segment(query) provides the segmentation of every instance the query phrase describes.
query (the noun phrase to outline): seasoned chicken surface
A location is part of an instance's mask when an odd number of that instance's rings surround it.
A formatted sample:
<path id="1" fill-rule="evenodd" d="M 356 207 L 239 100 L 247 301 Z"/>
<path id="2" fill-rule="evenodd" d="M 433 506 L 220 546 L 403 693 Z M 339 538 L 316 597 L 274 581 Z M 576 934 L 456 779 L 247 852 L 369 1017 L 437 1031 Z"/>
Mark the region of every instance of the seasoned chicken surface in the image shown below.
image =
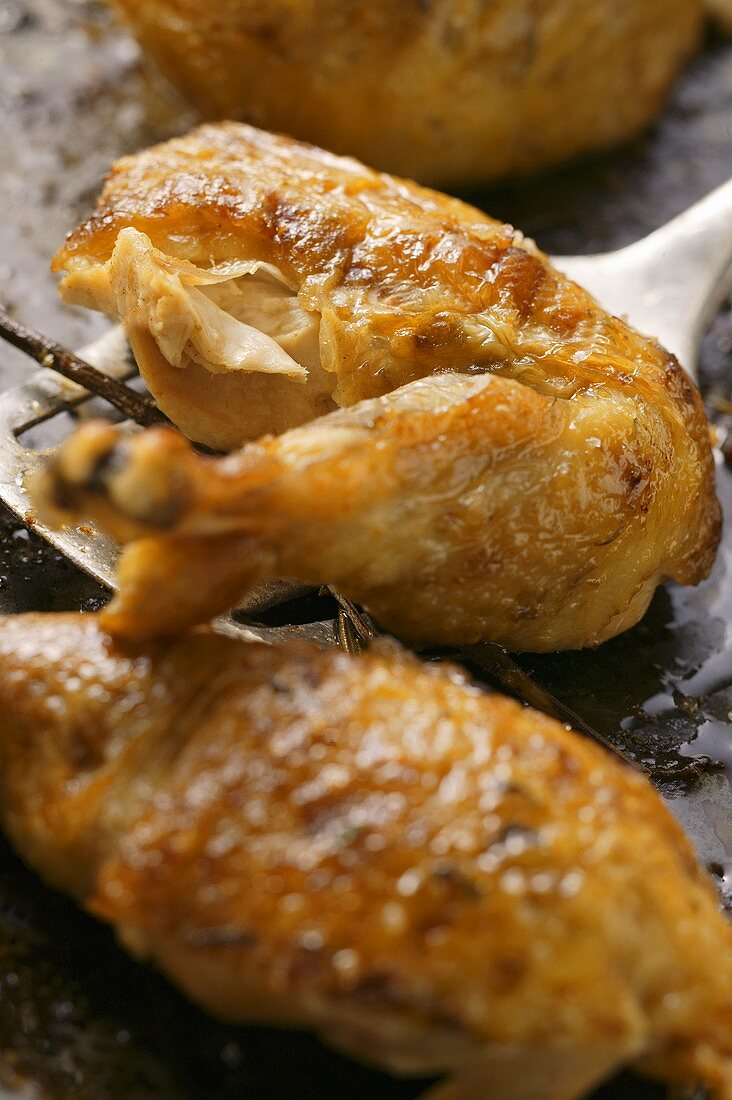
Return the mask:
<path id="1" fill-rule="evenodd" d="M 103 423 L 87 424 L 64 443 L 35 483 L 34 498 L 41 514 L 57 523 L 71 517 L 93 519 L 127 546 L 118 569 L 119 593 L 102 617 L 113 633 L 134 636 L 170 633 L 227 609 L 255 583 L 280 577 L 333 584 L 368 609 L 385 628 L 413 641 L 457 644 L 489 637 L 514 649 L 549 650 L 595 644 L 634 624 L 643 613 L 658 582 L 667 575 L 693 582 L 710 561 L 716 530 L 705 528 L 709 556 L 699 557 L 699 532 L 716 517 L 699 497 L 686 497 L 678 472 L 684 444 L 652 412 L 644 422 L 634 401 L 614 395 L 603 411 L 604 441 L 598 434 L 595 397 L 558 402 L 529 388 L 489 374 L 476 376 L 450 375 L 413 383 L 384 398 L 368 401 L 222 458 L 203 458 L 175 433 L 165 428 L 130 437 Z M 633 448 L 618 446 L 617 436 L 628 432 Z"/>
<path id="2" fill-rule="evenodd" d="M 602 148 L 631 138 L 657 115 L 667 88 L 698 41 L 703 0 L 389 0 L 231 0 L 113 0 L 148 53 L 177 88 L 209 118 L 236 117 L 315 142 L 337 152 L 354 154 L 384 169 L 446 186 L 463 186 L 547 166 L 584 151 Z"/>
<path id="3" fill-rule="evenodd" d="M 549 719 L 467 684 L 455 668 L 424 665 L 393 650 L 355 658 L 302 646 L 268 647 L 203 633 L 143 646 L 120 646 L 103 632 L 96 617 L 31 615 L 3 620 L 0 632 L 0 819 L 21 853 L 47 880 L 114 925 L 129 950 L 152 959 L 198 1003 L 225 1018 L 306 1025 L 349 1052 L 399 1073 L 455 1073 L 445 1097 L 569 1100 L 628 1062 L 665 1081 L 706 1084 L 719 1099 L 732 1097 L 732 933 L 686 839 L 645 779 Z"/>
<path id="4" fill-rule="evenodd" d="M 222 451 L 268 432 L 280 432 L 336 408 L 388 393 L 414 379 L 448 371 L 492 371 L 562 399 L 606 386 L 665 407 L 703 440 L 698 399 L 673 359 L 655 343 L 604 312 L 590 296 L 558 272 L 522 233 L 455 199 L 376 172 L 354 161 L 236 123 L 200 127 L 186 135 L 115 163 L 94 212 L 68 239 L 55 257 L 53 270 L 64 273 L 59 287 L 65 301 L 105 311 L 123 322 L 142 372 L 161 409 L 190 437 Z"/>
<path id="5" fill-rule="evenodd" d="M 708 429 L 697 391 L 671 355 L 602 310 L 590 296 L 556 272 L 532 243 L 469 206 L 346 160 L 236 123 L 208 127 L 116 164 L 94 215 L 73 234 L 56 259 L 65 298 L 121 316 L 147 382 L 161 407 L 188 436 L 222 449 L 264 432 L 280 433 L 217 463 L 195 458 L 171 436 L 158 433 L 116 448 L 116 438 L 89 428 L 65 447 L 39 490 L 40 505 L 101 521 L 123 540 L 142 539 L 123 558 L 120 597 L 106 621 L 115 630 L 134 634 L 170 631 L 225 609 L 254 581 L 277 575 L 336 584 L 371 610 L 386 627 L 414 641 L 464 642 L 490 637 L 514 648 L 543 650 L 594 644 L 634 624 L 664 577 L 692 584 L 708 571 L 720 525 Z"/>

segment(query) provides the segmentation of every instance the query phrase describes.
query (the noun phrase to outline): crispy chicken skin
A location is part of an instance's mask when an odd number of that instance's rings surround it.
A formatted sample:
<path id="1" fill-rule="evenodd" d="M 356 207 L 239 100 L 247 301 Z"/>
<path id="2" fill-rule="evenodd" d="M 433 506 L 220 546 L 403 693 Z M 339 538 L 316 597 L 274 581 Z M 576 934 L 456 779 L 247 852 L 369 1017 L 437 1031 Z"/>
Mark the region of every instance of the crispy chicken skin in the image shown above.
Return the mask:
<path id="1" fill-rule="evenodd" d="M 453 198 L 371 170 L 358 162 L 237 123 L 202 126 L 186 135 L 115 163 L 94 212 L 67 240 L 54 259 L 53 270 L 63 273 L 59 290 L 66 301 L 104 311 L 123 321 L 144 377 L 163 411 L 191 438 L 223 451 L 268 432 L 280 432 L 335 408 L 387 393 L 414 379 L 446 371 L 491 371 L 564 399 L 604 385 L 672 409 L 700 438 L 706 436 L 698 399 L 672 358 L 661 347 L 602 310 L 590 295 L 561 275 L 522 233 Z"/>
<path id="2" fill-rule="evenodd" d="M 632 137 L 656 116 L 668 87 L 699 40 L 702 0 L 413 0 L 267 0 L 266 4 L 253 0 L 113 0 L 150 57 L 196 107 L 209 118 L 236 117 L 360 157 L 380 168 L 445 186 L 462 186 L 544 167 L 581 152 L 603 148 Z"/>
<path id="3" fill-rule="evenodd" d="M 119 646 L 101 630 L 97 616 L 31 615 L 3 620 L 0 632 L 0 819 L 20 852 L 46 879 L 113 924 L 130 951 L 151 958 L 198 1003 L 226 1018 L 306 1025 L 353 1054 L 399 1073 L 456 1073 L 445 1097 L 501 1096 L 502 1100 L 568 1100 L 628 1062 L 665 1081 L 705 1083 L 719 1099 L 732 1097 L 732 934 L 685 837 L 646 781 L 591 744 L 538 714 L 471 686 L 454 667 L 428 667 L 393 649 L 353 658 L 304 646 L 268 647 L 203 633 L 142 646 Z"/>
<path id="4" fill-rule="evenodd" d="M 120 595 L 105 621 L 120 634 L 162 633 L 202 620 L 234 603 L 250 583 L 276 575 L 336 584 L 370 609 L 384 626 L 413 641 L 466 642 L 490 637 L 514 648 L 543 650 L 595 644 L 636 623 L 661 579 L 696 583 L 710 567 L 720 530 L 708 428 L 698 393 L 671 355 L 602 310 L 588 294 L 556 272 L 530 241 L 462 203 L 306 146 L 238 124 L 211 126 L 117 163 L 93 216 L 72 235 L 55 260 L 65 298 L 121 316 L 144 375 L 160 406 L 188 436 L 223 449 L 264 432 L 277 433 L 220 462 L 195 457 L 173 436 L 160 432 L 116 446 L 117 437 L 89 427 L 65 445 L 36 490 L 43 511 L 98 518 L 123 541 L 139 540 L 123 558 Z"/>
<path id="5" fill-rule="evenodd" d="M 488 637 L 517 650 L 550 650 L 595 644 L 634 624 L 643 613 L 657 583 L 667 575 L 693 582 L 709 564 L 717 530 L 707 528 L 708 555 L 698 556 L 701 527 L 717 519 L 697 496 L 687 496 L 679 473 L 688 439 L 676 437 L 649 406 L 645 422 L 635 401 L 613 394 L 598 425 L 595 397 L 560 402 L 502 377 L 449 375 L 413 383 L 384 398 L 369 400 L 223 458 L 201 457 L 175 432 L 164 428 L 130 437 L 103 423 L 88 423 L 64 443 L 33 483 L 33 497 L 40 515 L 58 524 L 72 517 L 91 519 L 127 545 L 118 569 L 119 592 L 102 617 L 113 633 L 136 637 L 174 632 L 229 608 L 255 583 L 280 577 L 333 585 L 369 609 L 383 627 L 414 642 L 464 643 Z"/>

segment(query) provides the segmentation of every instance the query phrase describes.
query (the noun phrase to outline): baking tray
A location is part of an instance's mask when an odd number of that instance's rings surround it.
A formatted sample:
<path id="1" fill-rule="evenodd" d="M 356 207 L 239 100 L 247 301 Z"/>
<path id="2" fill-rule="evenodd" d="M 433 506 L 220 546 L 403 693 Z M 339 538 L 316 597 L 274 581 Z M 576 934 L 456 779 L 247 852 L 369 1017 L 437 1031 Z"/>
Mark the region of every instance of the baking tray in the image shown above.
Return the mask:
<path id="1" fill-rule="evenodd" d="M 342 1058 L 305 1034 L 223 1026 L 195 1010 L 152 970 L 134 963 L 117 949 L 110 931 L 79 912 L 73 904 L 42 886 L 0 840 L 0 1077 L 8 1084 L 24 1082 L 36 1094 L 84 1099 L 227 1100 L 231 1097 L 408 1099 L 422 1093 L 425 1082 L 397 1081 Z M 47 268 L 49 254 L 88 205 L 111 158 L 185 128 L 192 120 L 141 69 L 134 44 L 111 28 L 103 5 L 82 0 L 4 0 L 0 7 L 0 199 L 5 218 L 0 228 L 0 297 L 30 323 L 76 348 L 103 332 L 105 320 L 59 306 Z M 668 586 L 659 591 L 640 626 L 594 652 L 518 658 L 525 669 L 590 723 L 641 758 L 658 764 L 657 785 L 685 825 L 732 906 L 732 534 L 728 530 L 713 575 L 695 591 Z M 659 125 L 643 140 L 613 154 L 468 198 L 536 236 L 543 247 L 555 253 L 595 252 L 619 247 L 660 225 L 727 178 L 732 170 L 732 45 L 710 36 L 702 53 L 679 84 Z M 0 516 L 0 611 L 97 609 L 108 595 L 4 512 Z M 732 310 L 727 306 L 716 319 L 705 341 L 702 368 L 708 405 L 724 439 L 732 351 Z M 664 1096 L 664 1089 L 623 1076 L 597 1092 L 597 1100 L 648 1100 Z M 9 349 L 0 349 L 0 387 L 25 378 L 31 366 Z M 663 776 L 663 766 L 705 753 L 719 766 L 705 765 L 683 782 Z M 732 516 L 732 477 L 720 459 L 719 486 L 725 512 Z"/>

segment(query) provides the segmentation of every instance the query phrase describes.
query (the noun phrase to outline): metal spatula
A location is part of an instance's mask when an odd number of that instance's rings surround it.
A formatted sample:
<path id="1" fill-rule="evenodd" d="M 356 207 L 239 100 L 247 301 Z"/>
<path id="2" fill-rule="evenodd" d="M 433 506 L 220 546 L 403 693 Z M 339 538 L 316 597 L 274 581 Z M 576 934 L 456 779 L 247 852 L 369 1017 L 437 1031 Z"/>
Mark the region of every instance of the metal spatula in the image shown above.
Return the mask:
<path id="1" fill-rule="evenodd" d="M 654 337 L 678 358 L 687 371 L 696 379 L 699 345 L 705 326 L 732 286 L 732 184 L 730 180 L 666 225 L 638 242 L 617 251 L 589 256 L 552 257 L 558 268 L 592 293 L 608 312 L 624 317 L 643 334 Z"/>

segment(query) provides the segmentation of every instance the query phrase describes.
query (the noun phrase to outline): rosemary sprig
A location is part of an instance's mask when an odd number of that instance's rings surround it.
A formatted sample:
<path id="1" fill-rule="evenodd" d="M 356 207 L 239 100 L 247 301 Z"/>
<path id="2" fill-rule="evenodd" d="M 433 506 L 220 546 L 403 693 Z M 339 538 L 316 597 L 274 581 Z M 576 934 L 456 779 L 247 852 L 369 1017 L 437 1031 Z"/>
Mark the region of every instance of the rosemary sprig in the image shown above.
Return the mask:
<path id="1" fill-rule="evenodd" d="M 339 643 L 346 652 L 357 655 L 367 648 L 376 635 L 376 631 L 367 614 L 360 610 L 347 598 L 328 585 L 325 590 L 331 595 L 338 605 L 337 622 L 337 630 Z"/>
<path id="2" fill-rule="evenodd" d="M 62 346 L 15 320 L 5 311 L 0 308 L 0 337 L 28 355 L 43 367 L 54 371 L 106 400 L 126 417 L 145 427 L 168 422 L 166 418 L 148 398 L 138 394 L 122 383 L 106 375 Z"/>
<path id="3" fill-rule="evenodd" d="M 574 711 L 533 680 L 517 663 L 504 648 L 496 643 L 485 642 L 464 647 L 460 651 L 466 660 L 476 665 L 517 698 L 599 743 L 628 765 L 639 766 L 631 759 L 611 740 L 593 727 Z"/>

